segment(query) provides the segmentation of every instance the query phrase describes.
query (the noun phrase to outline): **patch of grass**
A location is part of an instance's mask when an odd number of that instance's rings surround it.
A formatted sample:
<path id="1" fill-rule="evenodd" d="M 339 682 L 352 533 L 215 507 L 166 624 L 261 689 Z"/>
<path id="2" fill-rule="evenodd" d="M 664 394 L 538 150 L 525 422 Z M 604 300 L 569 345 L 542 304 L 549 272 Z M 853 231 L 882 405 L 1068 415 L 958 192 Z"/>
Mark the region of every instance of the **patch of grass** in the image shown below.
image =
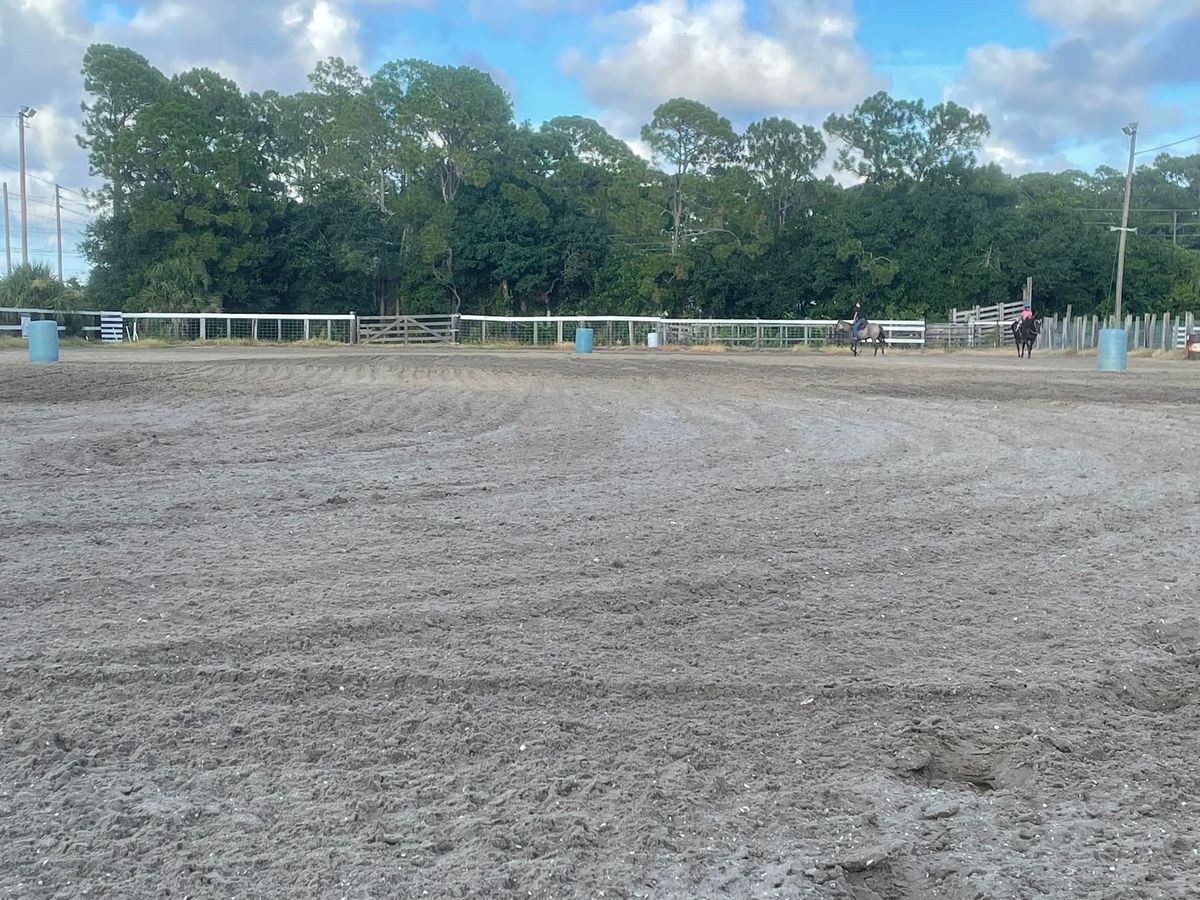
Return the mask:
<path id="1" fill-rule="evenodd" d="M 849 344 L 838 344 L 829 342 L 818 344 L 807 344 L 799 343 L 790 348 L 790 352 L 802 352 L 824 354 L 849 354 Z"/>
<path id="2" fill-rule="evenodd" d="M 691 345 L 673 344 L 667 344 L 660 347 L 659 349 L 669 352 L 688 352 L 711 353 L 722 353 L 729 352 L 731 348 L 727 345 L 723 344 L 714 343 L 712 344 L 695 344 Z"/>
<path id="3" fill-rule="evenodd" d="M 78 337 L 59 337 L 59 347 L 85 347 L 100 346 L 102 342 L 89 340 Z M 28 340 L 3 334 L 0 338 L 0 349 L 25 349 L 28 345 Z"/>
<path id="4" fill-rule="evenodd" d="M 1161 360 L 1186 361 L 1186 351 L 1182 350 L 1168 350 L 1140 348 L 1128 351 L 1128 358 Z"/>

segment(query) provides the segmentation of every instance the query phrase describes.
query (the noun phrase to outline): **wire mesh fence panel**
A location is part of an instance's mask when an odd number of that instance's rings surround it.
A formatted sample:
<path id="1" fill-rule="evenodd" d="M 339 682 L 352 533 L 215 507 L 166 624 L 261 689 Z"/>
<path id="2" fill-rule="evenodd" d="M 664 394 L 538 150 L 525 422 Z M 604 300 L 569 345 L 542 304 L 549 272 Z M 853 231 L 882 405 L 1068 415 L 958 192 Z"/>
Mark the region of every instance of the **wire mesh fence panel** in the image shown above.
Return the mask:
<path id="1" fill-rule="evenodd" d="M 474 316 L 461 316 L 459 328 L 460 342 L 469 344 L 510 345 L 537 347 L 550 347 L 574 344 L 578 329 L 586 327 L 592 330 L 593 345 L 599 347 L 647 346 L 649 334 L 658 330 L 658 320 L 645 317 L 520 317 Z"/>
<path id="2" fill-rule="evenodd" d="M 342 343 L 354 342 L 354 316 L 287 316 L 220 314 L 166 314 L 123 314 L 124 339 L 132 341 L 155 340 L 174 342 L 208 341 L 289 342 L 321 340 Z"/>

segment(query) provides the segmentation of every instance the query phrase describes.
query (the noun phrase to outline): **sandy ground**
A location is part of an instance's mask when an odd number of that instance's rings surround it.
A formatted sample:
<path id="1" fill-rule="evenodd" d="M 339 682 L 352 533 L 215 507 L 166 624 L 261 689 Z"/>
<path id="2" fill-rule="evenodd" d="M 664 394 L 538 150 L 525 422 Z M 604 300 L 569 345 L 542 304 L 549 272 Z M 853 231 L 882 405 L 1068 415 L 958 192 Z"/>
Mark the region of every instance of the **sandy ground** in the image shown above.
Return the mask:
<path id="1" fill-rule="evenodd" d="M 61 366 L 30 367 L 20 351 L 0 352 L 0 897 L 782 897 L 897 898 L 1184 897 L 1200 895 L 1200 581 L 1196 545 L 1200 515 L 1200 366 L 1135 360 L 1125 375 L 1098 374 L 1087 358 L 890 354 L 885 361 L 818 354 L 452 353 L 236 349 L 64 350 Z"/>

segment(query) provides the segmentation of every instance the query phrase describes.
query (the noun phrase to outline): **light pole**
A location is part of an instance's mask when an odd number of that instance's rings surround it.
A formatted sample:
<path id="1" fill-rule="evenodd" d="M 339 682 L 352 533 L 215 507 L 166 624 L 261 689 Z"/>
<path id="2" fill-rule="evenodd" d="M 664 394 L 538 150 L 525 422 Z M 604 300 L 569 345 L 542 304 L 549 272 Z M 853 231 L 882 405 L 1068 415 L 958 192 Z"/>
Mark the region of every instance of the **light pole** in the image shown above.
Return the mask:
<path id="1" fill-rule="evenodd" d="M 19 147 L 19 167 L 22 244 L 22 261 L 26 266 L 29 260 L 28 253 L 27 194 L 25 147 L 25 130 L 26 122 L 36 114 L 36 110 L 28 106 L 22 106 L 18 113 Z"/>
<path id="2" fill-rule="evenodd" d="M 1129 157 L 1126 178 L 1122 217 L 1119 240 L 1115 295 L 1115 306 L 1114 310 L 1115 326 L 1119 329 L 1121 322 L 1124 270 L 1126 244 L 1127 236 L 1129 231 L 1128 226 L 1133 171 L 1138 123 L 1133 122 L 1121 129 L 1129 138 Z"/>
<path id="3" fill-rule="evenodd" d="M 1124 267 L 1127 238 L 1131 230 L 1128 225 L 1138 123 L 1132 122 L 1122 128 L 1123 133 L 1129 137 L 1129 152 L 1121 226 L 1113 229 L 1119 231 L 1119 238 L 1113 327 L 1101 330 L 1099 335 L 1097 361 L 1098 369 L 1104 371 L 1122 371 L 1126 368 L 1127 346 L 1127 334 L 1122 325 L 1122 310 Z"/>

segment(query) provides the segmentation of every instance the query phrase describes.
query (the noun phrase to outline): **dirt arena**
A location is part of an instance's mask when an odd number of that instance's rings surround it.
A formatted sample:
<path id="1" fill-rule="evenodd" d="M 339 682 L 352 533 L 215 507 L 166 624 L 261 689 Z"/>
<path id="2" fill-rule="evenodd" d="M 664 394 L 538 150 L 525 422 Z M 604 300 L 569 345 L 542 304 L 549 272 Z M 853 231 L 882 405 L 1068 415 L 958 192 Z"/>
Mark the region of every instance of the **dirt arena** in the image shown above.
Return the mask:
<path id="1" fill-rule="evenodd" d="M 29 367 L 22 351 L 0 351 L 0 897 L 1044 898 L 1200 896 L 1200 404 L 1200 365 L 1134 360 L 1125 375 L 1097 374 L 1093 358 L 891 353 L 885 360 L 815 354 L 523 353 L 225 349 L 64 349 L 60 366 Z"/>

